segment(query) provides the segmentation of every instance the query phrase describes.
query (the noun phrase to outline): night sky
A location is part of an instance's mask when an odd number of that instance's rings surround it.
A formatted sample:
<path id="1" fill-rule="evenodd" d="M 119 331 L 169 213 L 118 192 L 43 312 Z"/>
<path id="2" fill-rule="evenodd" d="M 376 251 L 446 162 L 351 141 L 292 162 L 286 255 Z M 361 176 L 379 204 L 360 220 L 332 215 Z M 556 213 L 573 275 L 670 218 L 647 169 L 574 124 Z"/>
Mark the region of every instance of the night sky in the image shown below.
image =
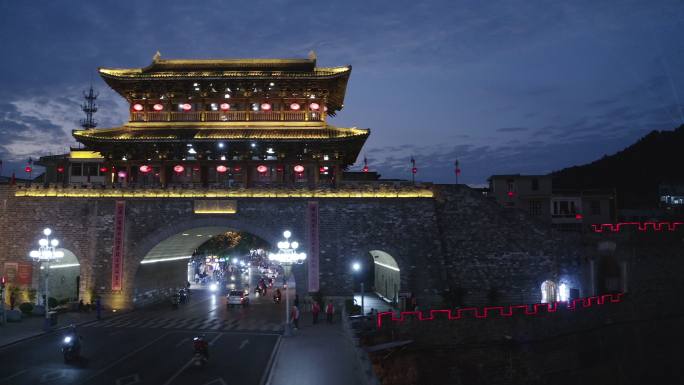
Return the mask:
<path id="1" fill-rule="evenodd" d="M 614 153 L 650 131 L 671 129 L 684 123 L 684 7 L 683 1 L 460 1 L 341 1 L 323 2 L 287 1 L 20 1 L 0 0 L 0 29 L 3 53 L 0 62 L 0 152 L 4 175 L 26 176 L 23 170 L 28 157 L 62 153 L 74 143 L 70 133 L 81 118 L 82 93 L 92 81 L 99 94 L 98 127 L 120 126 L 128 118 L 127 105 L 96 74 L 97 67 L 140 67 L 148 65 L 157 49 L 166 58 L 304 57 L 314 49 L 320 66 L 353 65 L 344 109 L 330 121 L 332 125 L 371 128 L 371 135 L 354 168 L 359 170 L 365 153 L 370 167 L 386 177 L 410 178 L 410 156 L 416 157 L 419 180 L 446 183 L 454 182 L 454 159 L 461 161 L 461 183 L 483 183 L 489 175 L 507 173 L 545 173 Z"/>

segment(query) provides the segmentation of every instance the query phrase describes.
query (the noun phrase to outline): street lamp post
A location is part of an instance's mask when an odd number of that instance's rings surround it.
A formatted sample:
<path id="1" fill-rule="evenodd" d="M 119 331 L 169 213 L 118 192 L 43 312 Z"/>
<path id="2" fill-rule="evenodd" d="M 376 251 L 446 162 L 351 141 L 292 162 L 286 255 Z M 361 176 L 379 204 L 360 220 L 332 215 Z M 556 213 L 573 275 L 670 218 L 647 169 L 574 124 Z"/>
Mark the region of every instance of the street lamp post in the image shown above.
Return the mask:
<path id="1" fill-rule="evenodd" d="M 294 241 L 290 242 L 291 232 L 287 230 L 283 232 L 284 240 L 277 243 L 278 251 L 277 253 L 269 253 L 269 260 L 279 263 L 283 267 L 285 275 L 285 288 L 286 304 L 285 313 L 284 336 L 291 336 L 289 314 L 289 293 L 287 285 L 293 264 L 301 264 L 306 258 L 306 253 L 297 253 L 297 249 L 299 246 L 298 242 Z"/>
<path id="2" fill-rule="evenodd" d="M 364 304 L 365 294 L 363 278 L 361 278 L 361 316 L 365 315 L 365 308 Z M 361 264 L 358 262 L 354 262 L 352 265 L 352 269 L 356 272 L 360 272 L 361 270 Z"/>
<path id="3" fill-rule="evenodd" d="M 51 261 L 63 258 L 64 254 L 62 250 L 56 250 L 56 248 L 59 244 L 59 242 L 56 238 L 50 239 L 51 229 L 46 228 L 42 231 L 45 238 L 39 239 L 39 248 L 36 250 L 31 250 L 29 254 L 30 258 L 41 264 L 41 268 L 45 270 L 45 283 L 44 292 L 45 300 L 44 304 L 45 312 L 45 320 L 44 329 L 47 331 L 51 329 L 49 313 L 49 302 L 48 283 L 50 264 Z"/>

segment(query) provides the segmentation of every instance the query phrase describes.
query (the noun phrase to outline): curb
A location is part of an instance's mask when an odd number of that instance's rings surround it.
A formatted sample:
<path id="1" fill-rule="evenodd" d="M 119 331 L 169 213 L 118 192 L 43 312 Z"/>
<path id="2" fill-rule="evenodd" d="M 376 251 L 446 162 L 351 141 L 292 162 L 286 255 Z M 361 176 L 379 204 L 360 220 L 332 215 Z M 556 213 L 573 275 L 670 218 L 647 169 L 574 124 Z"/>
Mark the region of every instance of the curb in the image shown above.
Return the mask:
<path id="1" fill-rule="evenodd" d="M 0 344 L 0 349 L 4 349 L 11 346 L 31 340 L 35 339 L 51 334 L 56 333 L 65 329 L 69 327 L 69 325 L 57 327 L 48 331 L 42 331 L 39 333 L 32 335 L 1 345 Z M 100 320 L 97 319 L 84 321 L 73 324 L 79 326 L 87 325 L 92 323 L 96 323 L 101 321 L 108 320 L 121 316 L 122 315 L 129 314 L 133 311 L 129 311 L 123 312 Z"/>
<path id="2" fill-rule="evenodd" d="M 268 361 L 266 371 L 262 377 L 260 381 L 260 385 L 271 385 L 273 378 L 275 365 L 280 354 L 280 347 L 283 336 L 279 336 L 275 346 Z"/>

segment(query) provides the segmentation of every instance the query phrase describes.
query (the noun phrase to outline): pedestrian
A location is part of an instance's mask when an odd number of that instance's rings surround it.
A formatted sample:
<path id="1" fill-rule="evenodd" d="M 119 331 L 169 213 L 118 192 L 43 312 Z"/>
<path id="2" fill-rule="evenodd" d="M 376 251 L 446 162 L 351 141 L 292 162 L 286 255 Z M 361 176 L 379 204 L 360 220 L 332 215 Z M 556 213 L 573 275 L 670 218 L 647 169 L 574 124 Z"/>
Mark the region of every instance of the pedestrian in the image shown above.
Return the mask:
<path id="1" fill-rule="evenodd" d="M 312 305 L 312 310 L 313 324 L 317 324 L 318 320 L 318 316 L 321 309 L 320 310 L 320 306 L 317 301 L 314 301 Z"/>
<path id="2" fill-rule="evenodd" d="M 97 296 L 96 299 L 96 308 L 97 320 L 101 320 L 101 313 L 102 307 L 101 300 L 100 296 Z"/>
<path id="3" fill-rule="evenodd" d="M 298 294 L 295 295 L 294 304 L 295 306 L 299 307 L 299 301 Z"/>
<path id="4" fill-rule="evenodd" d="M 326 309 L 326 319 L 327 323 L 333 323 L 334 307 L 334 306 L 331 300 L 330 302 L 328 302 Z"/>
<path id="5" fill-rule="evenodd" d="M 295 305 L 292 306 L 290 317 L 291 315 L 291 321 L 294 325 L 294 329 L 297 330 L 298 330 L 299 326 L 298 324 L 300 313 L 298 307 Z"/>
<path id="6" fill-rule="evenodd" d="M 10 310 L 14 310 L 15 305 L 16 301 L 16 294 L 15 290 L 10 290 Z"/>

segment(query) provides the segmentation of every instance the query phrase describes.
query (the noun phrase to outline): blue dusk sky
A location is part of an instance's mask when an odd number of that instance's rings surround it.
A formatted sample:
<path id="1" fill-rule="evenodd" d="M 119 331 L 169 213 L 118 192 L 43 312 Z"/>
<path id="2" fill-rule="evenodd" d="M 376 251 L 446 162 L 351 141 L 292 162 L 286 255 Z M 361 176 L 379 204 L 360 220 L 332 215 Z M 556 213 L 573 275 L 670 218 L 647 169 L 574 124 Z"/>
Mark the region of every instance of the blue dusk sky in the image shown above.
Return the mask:
<path id="1" fill-rule="evenodd" d="M 157 49 L 166 58 L 305 57 L 311 49 L 317 53 L 319 66 L 353 65 L 344 109 L 331 121 L 332 125 L 371 128 L 371 135 L 353 169 L 360 169 L 365 154 L 372 169 L 389 178 L 410 178 L 410 156 L 417 160 L 419 180 L 446 183 L 454 182 L 454 160 L 461 161 L 461 183 L 482 183 L 493 173 L 545 173 L 614 153 L 650 131 L 672 129 L 684 123 L 684 2 L 678 0 L 552 1 L 414 1 L 242 1 L 0 1 L 0 30 L 3 54 L 0 63 L 0 157 L 3 161 L 3 175 L 23 176 L 27 158 L 62 153 L 75 143 L 70 134 L 83 116 L 79 105 L 91 79 L 99 94 L 98 127 L 120 126 L 127 118 L 127 105 L 96 74 L 97 67 L 140 67 L 148 65 Z"/>

